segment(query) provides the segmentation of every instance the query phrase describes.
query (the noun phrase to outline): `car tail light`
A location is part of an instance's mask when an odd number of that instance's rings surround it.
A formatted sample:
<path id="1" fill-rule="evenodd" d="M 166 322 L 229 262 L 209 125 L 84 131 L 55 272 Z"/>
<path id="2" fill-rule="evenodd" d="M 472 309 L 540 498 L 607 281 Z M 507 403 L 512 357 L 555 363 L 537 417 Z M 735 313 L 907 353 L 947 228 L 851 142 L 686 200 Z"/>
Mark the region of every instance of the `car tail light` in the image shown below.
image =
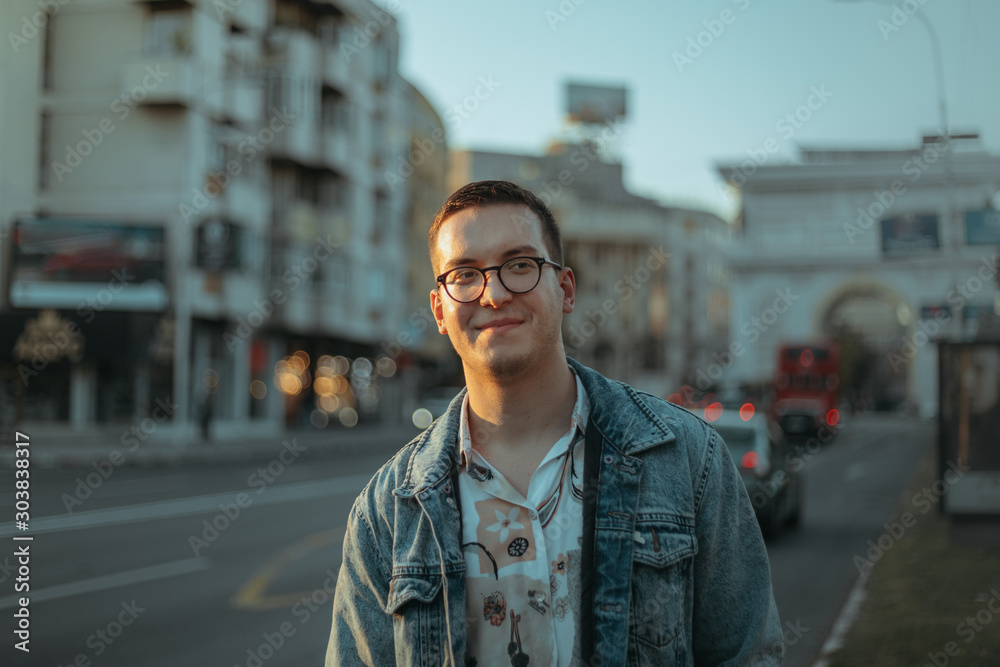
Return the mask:
<path id="1" fill-rule="evenodd" d="M 839 411 L 836 409 L 830 409 L 826 415 L 826 421 L 829 426 L 835 426 L 839 421 Z"/>
<path id="2" fill-rule="evenodd" d="M 752 403 L 747 402 L 743 404 L 740 408 L 739 412 L 740 418 L 744 421 L 749 421 L 753 416 L 755 412 L 755 409 Z"/>
<path id="3" fill-rule="evenodd" d="M 762 478 L 767 476 L 770 471 L 770 466 L 767 457 L 763 457 L 756 451 L 751 450 L 742 454 L 740 463 L 742 468 L 752 471 L 757 477 Z"/>
<path id="4" fill-rule="evenodd" d="M 704 408 L 704 417 L 706 421 L 711 422 L 717 420 L 722 415 L 723 407 L 720 402 L 714 402 Z"/>

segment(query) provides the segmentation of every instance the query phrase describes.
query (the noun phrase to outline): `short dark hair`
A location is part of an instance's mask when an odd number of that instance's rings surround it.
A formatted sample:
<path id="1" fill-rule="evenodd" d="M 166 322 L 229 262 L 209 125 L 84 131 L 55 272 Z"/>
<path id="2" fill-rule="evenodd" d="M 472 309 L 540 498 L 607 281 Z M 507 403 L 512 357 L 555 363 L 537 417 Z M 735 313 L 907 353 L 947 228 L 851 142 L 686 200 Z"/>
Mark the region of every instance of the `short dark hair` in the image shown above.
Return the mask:
<path id="1" fill-rule="evenodd" d="M 428 232 L 428 246 L 432 264 L 436 250 L 435 246 L 440 229 L 444 222 L 456 213 L 469 208 L 503 205 L 524 205 L 536 214 L 540 221 L 543 240 L 550 255 L 549 259 L 558 264 L 563 264 L 563 256 L 560 232 L 551 211 L 541 199 L 531 192 L 509 181 L 488 180 L 469 183 L 452 194 L 437 212 Z"/>

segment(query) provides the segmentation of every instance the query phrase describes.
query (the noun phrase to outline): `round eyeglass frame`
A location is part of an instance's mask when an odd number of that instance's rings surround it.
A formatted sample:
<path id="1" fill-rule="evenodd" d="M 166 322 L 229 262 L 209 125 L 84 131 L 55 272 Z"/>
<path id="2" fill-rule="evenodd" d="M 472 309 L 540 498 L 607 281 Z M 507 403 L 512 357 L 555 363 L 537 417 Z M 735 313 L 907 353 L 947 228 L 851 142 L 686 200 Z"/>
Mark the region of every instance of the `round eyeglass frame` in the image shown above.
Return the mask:
<path id="1" fill-rule="evenodd" d="M 482 268 L 467 266 L 461 266 L 455 267 L 436 277 L 436 283 L 440 284 L 451 299 L 459 303 L 471 303 L 480 299 L 485 291 L 488 279 L 486 273 L 489 271 L 494 270 L 502 286 L 509 292 L 513 294 L 522 294 L 530 292 L 540 283 L 542 271 L 546 265 L 551 265 L 558 271 L 565 267 L 542 257 L 519 256 L 507 260 L 500 265 Z M 535 283 L 529 288 L 525 290 L 514 290 L 508 287 L 501 276 L 501 267 L 518 260 L 531 260 L 538 264 L 538 275 Z M 461 300 L 451 294 L 445 281 L 448 275 L 457 270 L 473 270 L 479 272 L 483 278 L 481 287 L 476 297 L 466 300 Z"/>

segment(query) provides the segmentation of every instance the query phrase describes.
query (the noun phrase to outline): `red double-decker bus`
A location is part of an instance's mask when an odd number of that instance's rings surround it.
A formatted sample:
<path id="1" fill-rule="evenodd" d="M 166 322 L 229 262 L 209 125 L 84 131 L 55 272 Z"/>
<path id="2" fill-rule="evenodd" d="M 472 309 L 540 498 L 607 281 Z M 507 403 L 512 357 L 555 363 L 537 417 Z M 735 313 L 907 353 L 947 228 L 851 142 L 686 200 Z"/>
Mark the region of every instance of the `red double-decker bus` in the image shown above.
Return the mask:
<path id="1" fill-rule="evenodd" d="M 833 431 L 839 422 L 838 400 L 840 380 L 839 371 L 839 348 L 834 341 L 819 341 L 799 344 L 786 343 L 779 346 L 777 364 L 773 383 L 774 399 L 772 406 L 772 415 L 786 433 L 793 435 L 811 435 L 825 427 Z"/>

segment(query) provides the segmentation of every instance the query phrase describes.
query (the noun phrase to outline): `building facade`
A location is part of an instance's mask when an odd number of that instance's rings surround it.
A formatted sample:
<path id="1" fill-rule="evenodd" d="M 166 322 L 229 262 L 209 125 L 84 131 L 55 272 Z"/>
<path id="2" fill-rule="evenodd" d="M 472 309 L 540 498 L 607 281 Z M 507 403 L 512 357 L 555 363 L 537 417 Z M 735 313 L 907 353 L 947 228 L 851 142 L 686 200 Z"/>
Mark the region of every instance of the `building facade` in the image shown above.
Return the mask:
<path id="1" fill-rule="evenodd" d="M 720 367 L 732 382 L 762 385 L 771 381 L 779 344 L 831 338 L 841 343 L 841 396 L 854 405 L 887 408 L 908 405 L 926 415 L 935 413 L 937 401 L 937 367 L 935 338 L 971 339 L 992 327 L 997 309 L 997 248 L 1000 243 L 1000 219 L 996 211 L 1000 174 L 1000 157 L 986 153 L 975 134 L 948 138 L 926 136 L 921 145 L 905 150 L 855 150 L 802 148 L 800 163 L 783 165 L 720 164 L 719 173 L 741 189 L 742 225 L 730 261 L 733 306 L 730 326 L 736 351 Z"/>
<path id="2" fill-rule="evenodd" d="M 21 38 L 3 54 L 0 148 L 19 162 L 0 179 L 0 234 L 4 234 L 0 352 L 5 380 L 15 385 L 20 419 L 62 421 L 77 427 L 133 421 L 148 416 L 160 400 L 173 406 L 163 430 L 189 433 L 200 420 L 235 436 L 294 423 L 347 424 L 399 411 L 394 364 L 380 362 L 382 341 L 393 340 L 404 327 L 409 189 L 391 187 L 383 172 L 409 151 L 412 95 L 397 70 L 399 36 L 394 18 L 367 0 L 295 0 L 187 1 L 83 0 L 61 4 L 16 0 L 2 4 L 3 23 Z"/>

